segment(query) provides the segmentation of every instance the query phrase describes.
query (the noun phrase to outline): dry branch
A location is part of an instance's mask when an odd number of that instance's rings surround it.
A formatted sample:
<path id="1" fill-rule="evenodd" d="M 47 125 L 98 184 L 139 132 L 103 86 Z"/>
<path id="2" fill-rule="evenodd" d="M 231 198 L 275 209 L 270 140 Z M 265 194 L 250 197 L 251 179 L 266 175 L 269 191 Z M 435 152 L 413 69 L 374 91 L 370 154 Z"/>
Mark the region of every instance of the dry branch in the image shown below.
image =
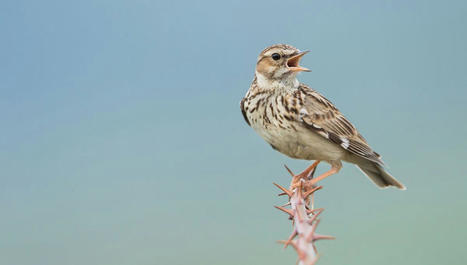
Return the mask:
<path id="1" fill-rule="evenodd" d="M 316 191 L 322 188 L 322 186 L 314 186 L 310 185 L 311 178 L 301 181 L 297 188 L 292 189 L 294 190 L 287 189 L 275 183 L 273 184 L 277 187 L 284 193 L 278 195 L 287 195 L 289 199 L 288 203 L 283 206 L 274 206 L 278 209 L 288 214 L 293 223 L 293 231 L 287 240 L 277 241 L 280 243 L 284 244 L 284 248 L 290 245 L 295 249 L 298 255 L 299 265 L 311 265 L 315 264 L 318 258 L 318 254 L 315 245 L 314 246 L 315 241 L 323 239 L 335 239 L 331 236 L 318 235 L 315 231 L 320 221 L 317 217 L 322 213 L 323 209 L 313 209 L 313 203 L 310 209 L 310 201 L 313 202 L 313 197 Z M 294 176 L 293 172 L 286 167 L 286 168 L 292 176 Z M 290 208 L 284 208 L 290 205 Z M 314 169 L 311 175 L 313 175 Z"/>

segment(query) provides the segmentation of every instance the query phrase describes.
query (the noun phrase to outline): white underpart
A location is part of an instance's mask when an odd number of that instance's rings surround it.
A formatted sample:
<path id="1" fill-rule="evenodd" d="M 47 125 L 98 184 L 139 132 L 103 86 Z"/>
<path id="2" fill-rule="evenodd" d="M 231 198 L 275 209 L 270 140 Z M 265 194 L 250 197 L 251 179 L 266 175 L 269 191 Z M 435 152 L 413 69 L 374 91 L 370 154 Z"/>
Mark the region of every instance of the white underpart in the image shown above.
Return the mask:
<path id="1" fill-rule="evenodd" d="M 296 121 L 291 123 L 285 119 L 280 125 L 273 117 L 271 113 L 283 113 L 286 111 L 282 103 L 281 96 L 276 95 L 269 97 L 267 93 L 256 97 L 247 105 L 250 109 L 256 105 L 258 100 L 267 100 L 265 103 L 272 106 L 273 110 L 272 112 L 269 107 L 260 107 L 252 113 L 248 111 L 246 114 L 250 122 L 251 126 L 259 135 L 276 149 L 282 153 L 294 158 L 310 160 L 336 161 L 341 159 L 345 156 L 344 149 L 340 146 L 336 145 L 330 141 L 327 133 L 322 130 L 320 126 L 313 124 L 308 124 L 316 129 L 315 133 L 297 119 Z M 267 116 L 271 123 L 265 123 L 264 116 Z M 280 97 L 279 98 L 276 105 L 276 96 Z M 292 129 L 291 124 L 297 129 Z"/>

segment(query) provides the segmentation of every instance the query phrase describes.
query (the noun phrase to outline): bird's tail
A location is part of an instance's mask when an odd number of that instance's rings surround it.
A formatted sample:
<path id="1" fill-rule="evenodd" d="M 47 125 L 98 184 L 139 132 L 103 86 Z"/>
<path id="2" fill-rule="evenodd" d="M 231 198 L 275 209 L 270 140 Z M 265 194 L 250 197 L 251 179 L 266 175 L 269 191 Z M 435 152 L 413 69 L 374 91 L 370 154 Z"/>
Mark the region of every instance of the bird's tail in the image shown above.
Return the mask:
<path id="1" fill-rule="evenodd" d="M 365 160 L 357 164 L 357 167 L 375 183 L 378 187 L 382 188 L 386 188 L 392 186 L 405 191 L 406 187 L 392 176 L 379 164 L 373 161 Z"/>

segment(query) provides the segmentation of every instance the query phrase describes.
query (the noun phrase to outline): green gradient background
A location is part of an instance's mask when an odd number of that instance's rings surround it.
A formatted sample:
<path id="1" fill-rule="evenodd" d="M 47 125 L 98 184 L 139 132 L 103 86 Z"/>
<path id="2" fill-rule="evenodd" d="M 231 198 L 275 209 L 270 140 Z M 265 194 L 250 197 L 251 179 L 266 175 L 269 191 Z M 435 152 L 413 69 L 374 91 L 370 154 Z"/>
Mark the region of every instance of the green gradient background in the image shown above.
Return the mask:
<path id="1" fill-rule="evenodd" d="M 467 264 L 466 117 L 467 111 L 467 1 L 275 1 L 236 2 L 232 1 L 46 1 L 1 1 L 0 6 L 0 211 L 0 265 L 127 264 L 295 264 L 295 253 L 291 250 L 283 251 L 274 241 L 286 238 L 291 230 L 286 216 L 271 207 L 284 202 L 271 182 L 287 185 L 289 179 L 281 164 L 286 163 L 297 172 L 309 164 L 304 161 L 294 161 L 274 151 L 244 123 L 238 104 L 251 83 L 257 54 L 266 46 L 282 42 L 313 51 L 301 63 L 314 70 L 299 77 L 333 101 L 359 129 L 376 151 L 382 154 L 392 173 L 408 186 L 408 191 L 379 190 L 353 166 L 346 164 L 340 174 L 324 181 L 325 189 L 319 193 L 316 206 L 325 207 L 319 232 L 336 236 L 337 240 L 318 243 L 322 264 Z"/>

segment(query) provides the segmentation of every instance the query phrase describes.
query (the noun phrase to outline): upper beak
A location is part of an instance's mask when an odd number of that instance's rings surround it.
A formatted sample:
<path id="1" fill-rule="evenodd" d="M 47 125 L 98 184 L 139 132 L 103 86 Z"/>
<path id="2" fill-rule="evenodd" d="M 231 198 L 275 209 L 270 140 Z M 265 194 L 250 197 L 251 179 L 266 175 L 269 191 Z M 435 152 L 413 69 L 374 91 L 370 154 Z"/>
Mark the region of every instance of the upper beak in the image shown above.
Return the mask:
<path id="1" fill-rule="evenodd" d="M 307 72 L 311 72 L 311 70 L 306 68 L 299 65 L 300 60 L 305 54 L 309 52 L 310 51 L 303 51 L 292 57 L 287 60 L 287 65 L 291 71 L 295 72 L 299 72 L 303 71 Z"/>

